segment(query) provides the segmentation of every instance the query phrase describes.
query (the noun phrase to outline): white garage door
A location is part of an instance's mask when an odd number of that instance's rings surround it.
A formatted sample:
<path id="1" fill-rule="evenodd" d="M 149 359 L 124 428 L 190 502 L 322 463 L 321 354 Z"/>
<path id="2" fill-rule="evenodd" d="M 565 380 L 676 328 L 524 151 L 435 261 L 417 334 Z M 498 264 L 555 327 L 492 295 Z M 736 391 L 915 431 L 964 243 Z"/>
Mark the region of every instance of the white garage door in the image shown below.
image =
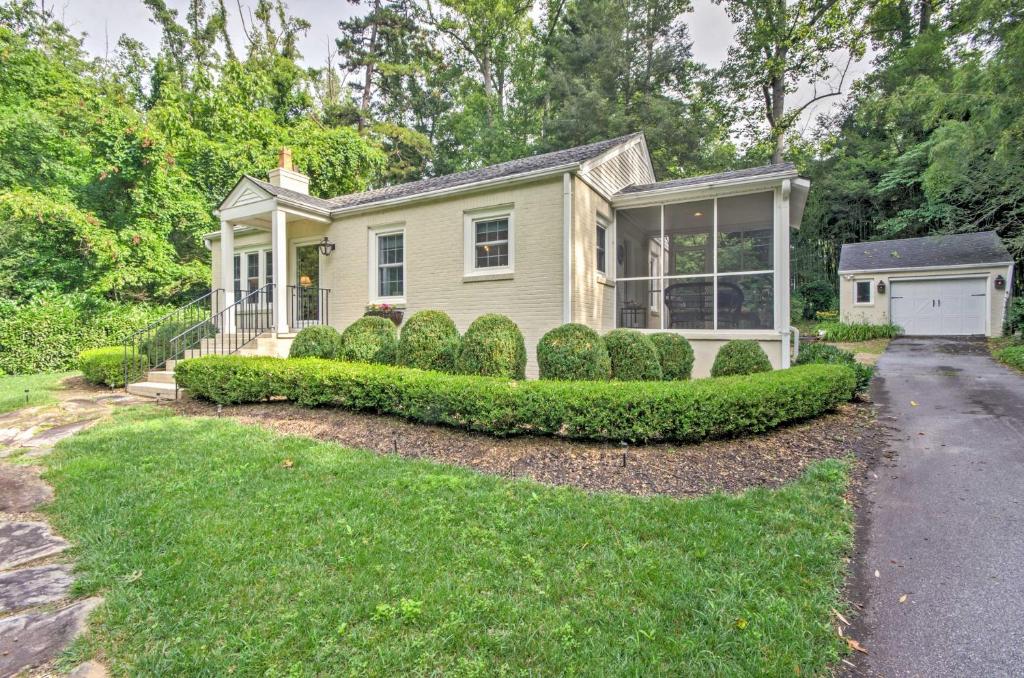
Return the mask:
<path id="1" fill-rule="evenodd" d="M 893 322 L 903 327 L 907 335 L 967 335 L 986 334 L 987 293 L 987 284 L 984 278 L 965 278 L 960 279 L 901 281 L 891 283 L 891 313 Z"/>

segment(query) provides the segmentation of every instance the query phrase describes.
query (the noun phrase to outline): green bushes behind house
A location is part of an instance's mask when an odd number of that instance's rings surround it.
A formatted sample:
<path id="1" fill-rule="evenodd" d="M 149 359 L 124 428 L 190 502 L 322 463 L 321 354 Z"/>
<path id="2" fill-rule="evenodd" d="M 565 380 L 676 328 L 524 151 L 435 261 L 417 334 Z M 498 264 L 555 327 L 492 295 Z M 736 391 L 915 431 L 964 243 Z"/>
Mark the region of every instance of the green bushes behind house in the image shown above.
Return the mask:
<path id="1" fill-rule="evenodd" d="M 695 358 L 692 347 L 687 339 L 675 333 L 665 332 L 650 335 L 650 339 L 653 343 L 657 351 L 662 371 L 663 380 L 685 380 L 690 379 Z"/>
<path id="2" fill-rule="evenodd" d="M 654 343 L 644 334 L 636 330 L 626 329 L 616 329 L 606 334 L 604 338 L 610 358 L 613 379 L 624 381 L 658 381 L 662 379 L 662 370 L 658 353 Z"/>
<path id="3" fill-rule="evenodd" d="M 404 324 L 401 331 L 397 349 L 397 365 L 444 372 L 453 372 L 460 347 L 460 338 L 459 333 L 453 321 L 446 313 L 436 310 L 423 310 L 412 315 Z"/>
<path id="4" fill-rule="evenodd" d="M 711 377 L 720 377 L 738 375 L 746 375 L 771 371 L 772 367 L 768 356 L 757 342 L 753 340 L 733 340 L 725 343 L 719 350 L 712 365 L 711 372 Z"/>
<path id="5" fill-rule="evenodd" d="M 568 323 L 552 329 L 543 336 L 537 346 L 537 361 L 541 379 L 552 379 L 572 381 L 595 381 L 608 380 L 611 376 L 611 362 L 605 342 L 597 332 L 587 326 L 576 323 Z"/>
<path id="6" fill-rule="evenodd" d="M 498 314 L 486 314 L 478 318 L 470 325 L 462 339 L 456 364 L 456 371 L 460 374 L 524 379 L 527 358 L 524 338 L 517 325 L 508 317 Z"/>
<path id="7" fill-rule="evenodd" d="M 818 333 L 824 341 L 833 342 L 852 342 L 865 341 L 884 338 L 894 338 L 903 334 L 903 330 L 900 326 L 893 324 L 850 323 L 840 322 L 828 322 L 821 324 L 817 327 Z"/>
<path id="8" fill-rule="evenodd" d="M 325 325 L 316 325 L 303 328 L 295 336 L 289 349 L 289 357 L 295 358 L 304 357 L 314 357 L 326 359 L 336 359 L 341 356 L 343 347 L 342 335 L 335 328 Z"/>
<path id="9" fill-rule="evenodd" d="M 448 425 L 495 435 L 539 434 L 606 441 L 672 441 L 689 442 L 761 432 L 791 421 L 818 415 L 853 397 L 856 377 L 848 367 L 837 365 L 810 365 L 748 376 L 678 382 L 593 382 L 545 380 L 519 381 L 314 359 L 288 359 L 229 356 L 209 356 L 180 362 L 176 370 L 177 382 L 195 396 L 223 404 L 253 402 L 282 397 L 305 406 L 325 406 L 395 415 L 423 423 Z"/>
<path id="10" fill-rule="evenodd" d="M 130 383 L 142 378 L 148 366 L 148 357 L 144 354 L 126 354 L 125 349 L 122 345 L 83 350 L 78 357 L 78 368 L 83 374 L 84 379 L 92 384 L 120 387 L 124 387 L 126 372 Z"/>
<path id="11" fill-rule="evenodd" d="M 341 357 L 345 360 L 392 365 L 395 361 L 398 341 L 395 325 L 389 320 L 382 317 L 370 316 L 364 316 L 347 327 L 341 335 L 342 342 Z"/>

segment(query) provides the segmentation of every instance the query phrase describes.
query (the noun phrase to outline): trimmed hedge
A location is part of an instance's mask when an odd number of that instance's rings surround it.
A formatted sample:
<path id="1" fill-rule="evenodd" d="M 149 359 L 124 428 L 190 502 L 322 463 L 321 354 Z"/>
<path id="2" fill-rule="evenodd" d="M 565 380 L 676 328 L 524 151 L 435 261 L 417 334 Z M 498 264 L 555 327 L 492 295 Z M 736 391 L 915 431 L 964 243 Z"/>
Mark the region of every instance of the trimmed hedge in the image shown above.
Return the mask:
<path id="1" fill-rule="evenodd" d="M 456 365 L 456 371 L 460 374 L 525 379 L 525 369 L 527 357 L 524 339 L 517 325 L 509 318 L 500 314 L 486 314 L 478 318 L 470 325 L 462 339 Z"/>
<path id="2" fill-rule="evenodd" d="M 161 365 L 170 359 L 175 359 L 176 355 L 172 355 L 176 348 L 179 356 L 182 352 L 198 345 L 202 339 L 217 336 L 216 327 L 210 322 L 206 321 L 201 323 L 195 320 L 187 321 L 170 321 L 160 325 L 143 337 L 139 345 L 139 352 L 146 354 L 152 360 L 151 365 Z M 189 332 L 180 339 L 176 346 L 172 346 L 172 340 L 185 332 Z"/>
<path id="3" fill-rule="evenodd" d="M 444 311 L 430 310 L 423 310 L 412 315 L 403 325 L 397 348 L 397 365 L 446 372 L 454 371 L 460 345 L 460 335 L 452 319 Z"/>
<path id="4" fill-rule="evenodd" d="M 130 366 L 129 373 L 129 381 L 137 381 L 144 375 L 149 362 L 146 354 L 136 354 L 133 360 L 130 355 L 127 361 L 123 345 L 84 350 L 78 355 L 78 368 L 83 374 L 85 380 L 94 384 L 115 387 L 124 387 L 125 381 L 126 365 Z"/>
<path id="5" fill-rule="evenodd" d="M 364 316 L 347 327 L 341 335 L 342 345 L 340 357 L 345 360 L 361 362 L 385 364 L 394 364 L 397 350 L 397 334 L 395 326 L 390 320 L 377 316 Z"/>
<path id="6" fill-rule="evenodd" d="M 874 371 L 873 367 L 858 363 L 853 353 L 828 344 L 818 343 L 813 343 L 805 347 L 802 347 L 794 365 L 815 364 L 837 364 L 846 365 L 854 369 L 857 376 L 857 392 L 867 391 Z"/>
<path id="7" fill-rule="evenodd" d="M 604 338 L 610 358 L 613 379 L 624 381 L 660 381 L 663 375 L 657 350 L 653 342 L 644 334 L 636 330 L 626 329 L 616 329 L 606 334 Z"/>
<path id="8" fill-rule="evenodd" d="M 853 397 L 856 377 L 848 367 L 836 365 L 811 365 L 744 377 L 660 383 L 592 382 L 545 380 L 521 381 L 440 373 L 404 368 L 309 359 L 288 359 L 230 356 L 209 356 L 180 362 L 176 368 L 177 382 L 195 396 L 223 404 L 253 402 L 282 397 L 306 406 L 329 406 L 401 416 L 418 422 L 448 425 L 495 435 L 542 434 L 581 439 L 651 442 L 665 440 L 689 442 L 761 432 L 785 423 L 818 415 Z"/>
<path id="9" fill-rule="evenodd" d="M 343 345 L 342 336 L 335 328 L 325 325 L 316 325 L 301 329 L 293 340 L 289 350 L 289 357 L 293 358 L 306 357 L 315 357 L 327 359 L 335 359 L 341 356 Z"/>
<path id="10" fill-rule="evenodd" d="M 1000 350 L 995 354 L 997 359 L 1005 364 L 1020 370 L 1024 371 L 1024 344 L 1020 345 L 1015 345 L 1004 348 Z"/>
<path id="11" fill-rule="evenodd" d="M 611 379 L 611 362 L 605 342 L 596 331 L 582 324 L 570 323 L 552 329 L 543 336 L 537 346 L 537 359 L 541 379 L 550 379 L 574 381 L 598 381 Z"/>
<path id="12" fill-rule="evenodd" d="M 658 354 L 664 380 L 685 380 L 690 379 L 694 362 L 694 354 L 691 344 L 683 337 L 673 332 L 650 334 L 650 339 L 654 344 Z"/>
<path id="13" fill-rule="evenodd" d="M 769 359 L 759 344 L 753 340 L 733 340 L 725 343 L 719 350 L 712 365 L 711 376 L 716 377 L 739 375 L 746 375 L 771 371 L 772 367 Z"/>
<path id="14" fill-rule="evenodd" d="M 865 341 L 882 338 L 894 338 L 903 334 L 903 330 L 900 326 L 893 324 L 880 324 L 833 322 L 822 323 L 817 328 L 818 333 L 824 341 L 835 342 L 850 342 Z"/>

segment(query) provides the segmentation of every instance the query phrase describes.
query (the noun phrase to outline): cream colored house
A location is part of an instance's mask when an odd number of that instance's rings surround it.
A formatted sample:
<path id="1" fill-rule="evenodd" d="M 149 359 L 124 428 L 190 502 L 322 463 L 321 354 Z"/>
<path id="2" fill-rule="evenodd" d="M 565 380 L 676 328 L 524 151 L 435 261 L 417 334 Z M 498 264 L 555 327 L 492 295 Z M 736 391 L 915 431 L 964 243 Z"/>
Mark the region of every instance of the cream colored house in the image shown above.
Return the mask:
<path id="1" fill-rule="evenodd" d="M 842 247 L 839 267 L 841 320 L 846 322 L 893 323 L 900 325 L 908 335 L 1001 335 L 1004 315 L 1012 287 L 1013 260 L 995 232 L 983 232 L 847 244 Z"/>
<path id="2" fill-rule="evenodd" d="M 776 368 L 788 367 L 793 340 L 789 324 L 789 231 L 799 226 L 809 187 L 789 163 L 657 183 L 643 134 L 633 135 L 455 174 L 328 199 L 308 195 L 308 178 L 292 170 L 287 153 L 267 181 L 243 176 L 217 210 L 222 229 L 206 237 L 212 253 L 216 323 L 229 348 L 211 346 L 222 339 L 205 341 L 209 351 L 285 354 L 293 334 L 309 324 L 328 324 L 341 330 L 361 316 L 369 304 L 391 303 L 409 315 L 425 308 L 447 311 L 462 332 L 477 316 L 492 312 L 507 314 L 523 330 L 529 356 L 528 376 L 536 376 L 535 346 L 545 332 L 563 323 L 579 321 L 602 333 L 618 327 L 675 332 L 690 339 L 696 354 L 694 376 L 706 376 L 719 346 L 730 338 L 760 341 Z"/>

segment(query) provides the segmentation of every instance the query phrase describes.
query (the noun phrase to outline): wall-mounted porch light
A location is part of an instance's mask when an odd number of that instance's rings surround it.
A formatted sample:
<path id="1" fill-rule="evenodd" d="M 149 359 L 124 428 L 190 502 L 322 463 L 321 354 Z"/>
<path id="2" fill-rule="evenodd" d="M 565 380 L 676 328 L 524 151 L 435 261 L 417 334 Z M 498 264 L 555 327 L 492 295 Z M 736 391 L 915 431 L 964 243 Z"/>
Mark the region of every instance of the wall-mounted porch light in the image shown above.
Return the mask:
<path id="1" fill-rule="evenodd" d="M 328 256 L 335 250 L 336 246 L 335 244 L 329 241 L 328 237 L 325 236 L 319 244 L 319 248 L 320 252 L 323 256 Z"/>
<path id="2" fill-rule="evenodd" d="M 876 289 L 879 294 L 884 294 L 886 290 L 886 285 L 885 281 L 881 280 L 877 283 Z"/>
<path id="3" fill-rule="evenodd" d="M 1001 275 L 997 275 L 994 281 L 994 285 L 996 290 L 1001 290 L 1005 289 L 1006 282 L 1005 278 Z"/>

